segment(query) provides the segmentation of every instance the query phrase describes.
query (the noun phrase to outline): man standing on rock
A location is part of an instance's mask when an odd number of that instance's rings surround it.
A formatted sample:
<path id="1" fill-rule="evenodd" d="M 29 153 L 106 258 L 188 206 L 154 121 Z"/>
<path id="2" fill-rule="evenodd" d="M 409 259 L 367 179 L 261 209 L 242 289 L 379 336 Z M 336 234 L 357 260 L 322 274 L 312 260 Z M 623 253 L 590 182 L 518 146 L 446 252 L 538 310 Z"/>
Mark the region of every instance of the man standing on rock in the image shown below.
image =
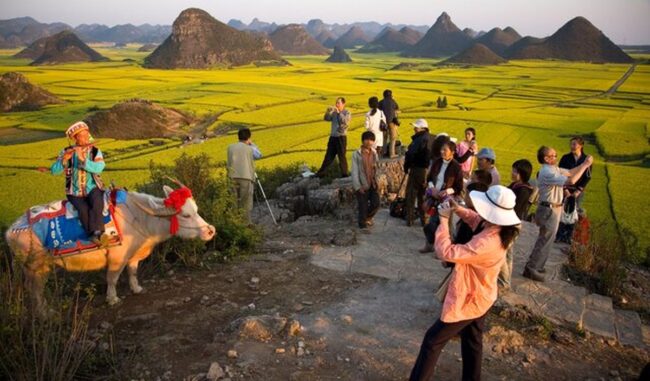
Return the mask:
<path id="1" fill-rule="evenodd" d="M 346 155 L 347 141 L 347 130 L 351 120 L 351 113 L 345 109 L 345 98 L 339 96 L 334 107 L 330 106 L 325 113 L 324 120 L 331 122 L 331 130 L 326 153 L 323 161 L 321 167 L 316 174 L 319 177 L 323 177 L 327 168 L 334 160 L 338 156 L 341 173 L 341 177 L 348 177 L 348 167 Z"/>
<path id="2" fill-rule="evenodd" d="M 537 210 L 535 214 L 535 221 L 539 228 L 539 235 L 522 276 L 541 282 L 545 281 L 545 266 L 559 225 L 562 208 L 563 190 L 565 185 L 571 185 L 576 183 L 593 162 L 593 156 L 587 156 L 581 165 L 569 170 L 557 167 L 557 154 L 553 148 L 542 146 L 537 153 L 537 158 L 542 167 L 537 176 L 539 195 Z"/>
<path id="3" fill-rule="evenodd" d="M 352 156 L 352 181 L 358 202 L 358 224 L 360 229 L 365 229 L 373 225 L 373 218 L 377 211 L 380 203 L 376 175 L 378 156 L 376 151 L 373 147 L 375 140 L 375 134 L 371 131 L 367 131 L 362 134 L 362 144 L 359 150 L 355 151 Z"/>
<path id="4" fill-rule="evenodd" d="M 251 130 L 247 128 L 243 128 L 238 131 L 238 136 L 239 142 L 228 146 L 227 153 L 227 164 L 228 174 L 232 184 L 233 190 L 237 198 L 238 203 L 238 207 L 244 210 L 246 218 L 249 224 L 251 223 L 251 213 L 253 206 L 254 185 L 256 176 L 254 160 L 260 159 L 263 156 L 257 146 L 251 141 Z"/>
<path id="5" fill-rule="evenodd" d="M 399 112 L 399 107 L 392 96 L 392 90 L 386 89 L 383 93 L 383 99 L 379 103 L 379 109 L 384 113 L 388 127 L 388 130 L 390 142 L 388 146 L 387 153 L 391 159 L 396 157 L 396 142 L 398 134 L 398 130 L 399 122 L 397 116 Z M 382 141 L 386 142 L 386 135 Z"/>

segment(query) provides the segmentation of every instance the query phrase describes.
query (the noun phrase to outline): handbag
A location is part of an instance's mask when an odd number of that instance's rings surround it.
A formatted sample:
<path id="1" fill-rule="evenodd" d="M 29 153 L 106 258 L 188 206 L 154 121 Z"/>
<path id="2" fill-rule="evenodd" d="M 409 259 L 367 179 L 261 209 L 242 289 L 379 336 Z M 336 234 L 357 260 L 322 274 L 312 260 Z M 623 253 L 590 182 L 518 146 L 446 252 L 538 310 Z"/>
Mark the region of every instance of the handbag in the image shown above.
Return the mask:
<path id="1" fill-rule="evenodd" d="M 435 293 L 436 298 L 442 303 L 444 303 L 444 300 L 446 296 L 453 271 L 453 267 L 443 279 L 439 285 Z"/>
<path id="2" fill-rule="evenodd" d="M 565 200 L 560 220 L 561 223 L 567 225 L 572 225 L 576 223 L 579 218 L 577 209 L 575 199 L 574 197 L 570 197 Z"/>
<path id="3" fill-rule="evenodd" d="M 388 127 L 386 122 L 384 119 L 386 118 L 384 117 L 384 118 L 380 118 L 379 129 L 380 131 L 384 132 L 388 131 Z M 383 111 L 380 110 L 381 114 L 381 116 L 384 116 L 383 112 Z"/>

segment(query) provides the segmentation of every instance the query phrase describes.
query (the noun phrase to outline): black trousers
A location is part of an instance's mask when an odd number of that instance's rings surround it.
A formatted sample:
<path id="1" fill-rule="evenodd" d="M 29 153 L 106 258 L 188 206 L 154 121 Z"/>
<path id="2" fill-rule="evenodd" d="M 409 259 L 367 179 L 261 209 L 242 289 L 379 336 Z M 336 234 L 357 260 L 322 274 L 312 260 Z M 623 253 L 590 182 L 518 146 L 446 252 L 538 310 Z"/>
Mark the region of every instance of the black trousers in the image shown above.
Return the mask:
<path id="1" fill-rule="evenodd" d="M 424 338 L 415 364 L 410 376 L 410 381 L 428 381 L 433 380 L 435 367 L 442 350 L 448 341 L 458 334 L 460 334 L 461 340 L 461 347 L 463 367 L 462 376 L 462 381 L 479 381 L 481 377 L 482 347 L 482 334 L 484 329 L 485 315 L 478 318 L 452 323 L 444 323 L 439 319 L 427 332 Z"/>
<path id="2" fill-rule="evenodd" d="M 339 163 L 342 177 L 346 177 L 349 175 L 348 170 L 348 165 L 346 156 L 347 140 L 347 136 L 341 136 L 339 137 L 330 137 L 328 141 L 327 150 L 323 161 L 321 167 L 318 171 L 317 175 L 322 175 L 329 166 L 334 160 L 338 156 Z"/>
<path id="3" fill-rule="evenodd" d="M 428 223 L 423 227 L 423 231 L 425 235 L 428 244 L 433 245 L 435 240 L 435 233 L 440 223 L 440 219 L 438 215 L 436 214 L 430 218 Z"/>
<path id="4" fill-rule="evenodd" d="M 362 193 L 360 192 L 356 192 L 357 199 L 358 203 L 358 224 L 360 228 L 364 228 L 367 226 L 366 221 L 374 217 L 374 216 L 378 210 L 380 204 L 380 200 L 378 192 L 375 187 L 371 187 L 370 189 Z"/>
<path id="5" fill-rule="evenodd" d="M 410 224 L 414 222 L 416 216 L 419 216 L 421 221 L 424 222 L 422 206 L 424 202 L 424 197 L 426 189 L 426 175 L 427 169 L 414 167 L 409 169 L 408 174 L 408 178 L 406 188 L 406 206 L 407 222 Z M 415 208 L 417 203 L 417 213 Z"/>
<path id="6" fill-rule="evenodd" d="M 102 213 L 104 205 L 103 204 L 103 193 L 99 188 L 95 188 L 85 197 L 67 196 L 68 201 L 77 209 L 80 221 L 82 226 L 89 236 L 92 235 L 96 231 L 104 232 L 104 226 Z"/>

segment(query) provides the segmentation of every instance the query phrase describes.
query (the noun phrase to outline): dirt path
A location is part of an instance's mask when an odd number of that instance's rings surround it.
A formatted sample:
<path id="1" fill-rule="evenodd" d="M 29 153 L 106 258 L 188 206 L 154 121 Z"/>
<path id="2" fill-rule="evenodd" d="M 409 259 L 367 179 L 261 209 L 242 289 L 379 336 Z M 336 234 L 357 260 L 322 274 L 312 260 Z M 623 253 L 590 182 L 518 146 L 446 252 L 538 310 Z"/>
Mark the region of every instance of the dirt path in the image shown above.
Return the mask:
<path id="1" fill-rule="evenodd" d="M 358 234 L 349 221 L 316 219 L 285 225 L 267 232 L 267 240 L 260 249 L 260 254 L 252 258 L 199 271 L 176 271 L 163 274 L 142 274 L 147 294 L 127 296 L 118 307 L 99 306 L 93 322 L 96 331 L 106 331 L 106 346 L 114 350 L 117 379 L 170 380 L 201 380 L 200 374 L 208 371 L 211 363 L 217 362 L 233 380 L 406 380 L 424 333 L 437 317 L 440 307 L 432 295 L 434 285 L 425 279 L 388 280 L 368 275 L 324 269 L 310 264 L 315 248 L 355 244 Z M 488 318 L 489 329 L 504 327 L 507 336 L 486 334 L 485 340 L 483 380 L 521 380 L 546 379 L 551 374 L 554 380 L 597 379 L 618 374 L 624 379 L 632 379 L 647 359 L 636 351 L 625 349 L 594 336 L 585 338 L 568 331 L 516 317 L 520 312 L 497 308 Z M 298 321 L 301 329 L 294 337 L 285 329 L 276 331 L 260 340 L 250 337 L 252 331 L 241 328 L 242 319 L 258 319 Z M 439 379 L 460 379 L 460 344 L 455 340 L 443 351 L 438 370 Z M 124 279 L 119 289 L 124 296 L 128 288 Z M 227 355 L 229 351 L 236 351 L 236 357 Z"/>

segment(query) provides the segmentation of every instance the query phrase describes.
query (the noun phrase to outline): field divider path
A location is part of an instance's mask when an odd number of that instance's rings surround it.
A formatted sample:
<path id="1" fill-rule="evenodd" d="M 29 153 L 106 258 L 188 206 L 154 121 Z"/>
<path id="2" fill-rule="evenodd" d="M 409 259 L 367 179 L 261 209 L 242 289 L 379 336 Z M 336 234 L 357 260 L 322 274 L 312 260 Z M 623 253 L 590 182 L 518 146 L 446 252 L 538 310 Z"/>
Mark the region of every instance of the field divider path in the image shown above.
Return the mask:
<path id="1" fill-rule="evenodd" d="M 560 107 L 587 100 L 608 97 L 614 94 L 627 80 L 631 76 L 635 70 L 637 63 L 633 63 L 628 69 L 609 89 L 598 93 L 568 100 L 549 103 L 545 103 L 533 106 L 519 107 L 514 107 L 492 108 L 481 109 L 481 111 L 490 111 L 509 110 L 520 109 L 524 110 L 549 107 Z M 476 104 L 494 97 L 500 93 L 516 88 L 517 86 L 510 88 L 497 90 L 482 99 L 469 102 L 467 104 Z M 463 106 L 464 104 L 454 104 L 458 106 Z"/>

